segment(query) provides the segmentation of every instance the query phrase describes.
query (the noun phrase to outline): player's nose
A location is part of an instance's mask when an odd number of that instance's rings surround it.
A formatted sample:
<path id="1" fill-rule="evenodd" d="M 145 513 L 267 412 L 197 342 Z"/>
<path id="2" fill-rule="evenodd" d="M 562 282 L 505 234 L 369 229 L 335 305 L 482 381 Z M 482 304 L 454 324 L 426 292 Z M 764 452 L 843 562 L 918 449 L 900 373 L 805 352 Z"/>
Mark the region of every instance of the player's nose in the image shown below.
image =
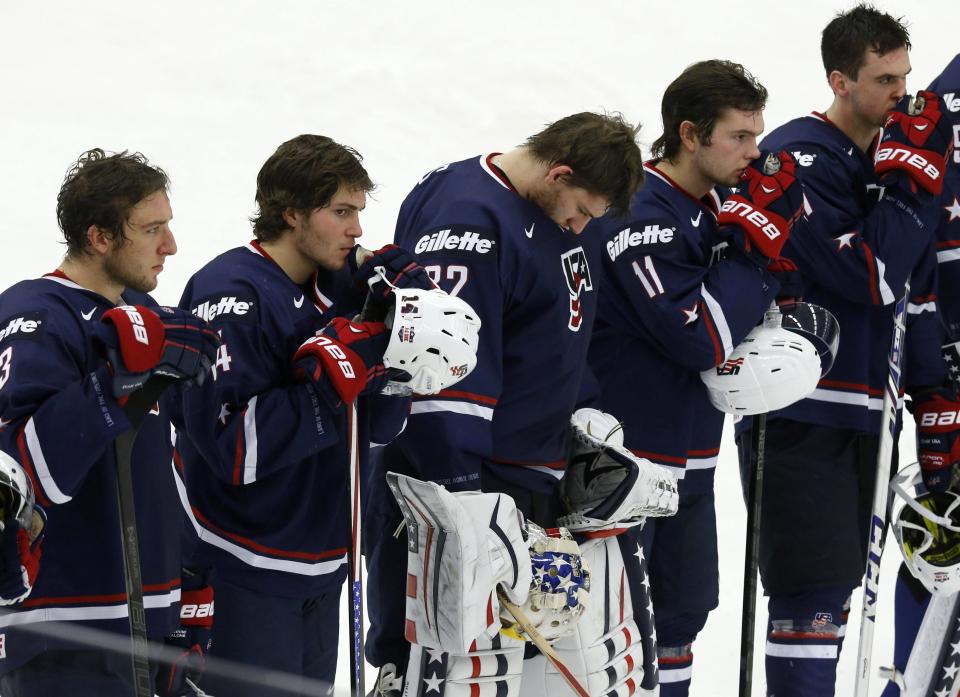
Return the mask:
<path id="1" fill-rule="evenodd" d="M 159 253 L 163 255 L 172 255 L 176 254 L 178 249 L 176 241 L 171 229 L 167 225 L 165 228 L 164 234 Z"/>

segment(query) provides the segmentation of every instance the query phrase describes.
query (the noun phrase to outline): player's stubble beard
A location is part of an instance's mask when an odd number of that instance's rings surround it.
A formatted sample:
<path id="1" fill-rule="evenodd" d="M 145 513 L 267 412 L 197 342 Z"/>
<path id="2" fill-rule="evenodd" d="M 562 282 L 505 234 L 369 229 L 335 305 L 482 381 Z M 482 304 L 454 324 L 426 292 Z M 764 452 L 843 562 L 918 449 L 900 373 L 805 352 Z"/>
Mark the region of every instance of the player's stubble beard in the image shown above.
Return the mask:
<path id="1" fill-rule="evenodd" d="M 134 260 L 127 259 L 126 250 L 130 249 L 123 238 L 116 240 L 109 254 L 104 257 L 103 266 L 104 272 L 113 283 L 134 291 L 146 293 L 153 291 L 158 285 L 157 279 L 149 270 L 145 271 L 140 270 Z"/>

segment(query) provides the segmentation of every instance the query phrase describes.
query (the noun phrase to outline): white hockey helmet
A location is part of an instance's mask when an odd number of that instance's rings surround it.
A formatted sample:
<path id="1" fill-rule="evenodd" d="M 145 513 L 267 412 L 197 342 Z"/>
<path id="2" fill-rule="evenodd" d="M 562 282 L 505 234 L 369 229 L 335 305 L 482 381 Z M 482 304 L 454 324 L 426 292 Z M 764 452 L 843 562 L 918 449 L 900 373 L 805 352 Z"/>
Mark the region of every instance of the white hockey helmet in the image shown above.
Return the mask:
<path id="1" fill-rule="evenodd" d="M 893 531 L 908 569 L 924 586 L 929 592 L 947 595 L 960 591 L 960 495 L 950 490 L 943 492 L 929 492 L 924 485 L 919 465 L 915 463 L 901 470 L 891 482 L 890 487 L 895 495 L 892 504 Z"/>
<path id="2" fill-rule="evenodd" d="M 821 376 L 821 361 L 819 353 L 811 341 L 800 334 L 781 327 L 779 310 L 768 312 L 763 324 L 753 329 L 720 365 L 700 373 L 706 386 L 711 403 L 720 411 L 737 415 L 750 415 L 764 413 L 783 408 L 810 395 L 814 391 Z"/>
<path id="3" fill-rule="evenodd" d="M 34 500 L 34 492 L 32 484 L 23 467 L 15 460 L 4 452 L 0 450 L 0 530 L 3 530 L 4 522 L 11 519 L 16 519 L 22 528 L 30 530 L 33 518 Z"/>
<path id="4" fill-rule="evenodd" d="M 476 366 L 480 319 L 468 303 L 439 289 L 426 290 L 411 288 L 394 288 L 394 306 L 386 321 L 391 337 L 384 355 L 384 366 L 409 374 L 409 380 L 392 380 L 393 391 L 411 391 L 416 394 L 429 395 L 451 386 L 466 377 Z"/>

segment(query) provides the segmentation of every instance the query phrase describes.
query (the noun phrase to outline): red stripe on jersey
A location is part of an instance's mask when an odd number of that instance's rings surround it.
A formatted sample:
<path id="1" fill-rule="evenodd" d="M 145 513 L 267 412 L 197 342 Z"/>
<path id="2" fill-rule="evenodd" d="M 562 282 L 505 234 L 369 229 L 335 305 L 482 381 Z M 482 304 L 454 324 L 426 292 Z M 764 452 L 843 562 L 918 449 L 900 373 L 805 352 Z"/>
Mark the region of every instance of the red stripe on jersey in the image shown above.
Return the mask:
<path id="1" fill-rule="evenodd" d="M 500 167 L 493 163 L 493 158 L 494 158 L 502 153 L 491 153 L 485 158 L 485 162 L 489 171 L 509 189 L 515 193 L 518 193 L 516 189 L 505 173 Z"/>
<path id="2" fill-rule="evenodd" d="M 21 462 L 25 471 L 30 479 L 34 490 L 37 503 L 44 507 L 51 505 L 43 490 L 39 485 L 39 481 L 36 475 L 32 459 L 30 456 L 25 440 L 26 421 L 19 431 L 17 439 L 18 448 L 21 456 Z"/>
<path id="3" fill-rule="evenodd" d="M 489 405 L 496 406 L 498 401 L 497 398 L 470 392 L 451 390 L 442 390 L 435 395 L 415 397 L 415 401 L 419 399 L 461 399 Z"/>
<path id="4" fill-rule="evenodd" d="M 688 451 L 688 457 L 711 457 L 716 456 L 720 453 L 720 448 L 719 447 L 710 449 L 702 450 L 692 450 Z"/>
<path id="5" fill-rule="evenodd" d="M 801 631 L 785 631 L 782 630 L 770 632 L 769 637 L 774 639 L 797 640 L 836 640 L 838 637 L 838 631 L 827 632 Z"/>
<path id="6" fill-rule="evenodd" d="M 877 271 L 875 261 L 872 251 L 867 243 L 863 241 L 862 245 L 869 274 L 869 283 L 872 302 L 876 305 L 881 305 L 881 300 L 878 292 Z"/>
<path id="7" fill-rule="evenodd" d="M 232 481 L 234 485 L 239 486 L 242 482 L 242 465 L 244 457 L 244 432 L 244 420 L 246 409 L 241 412 L 240 417 L 237 421 L 237 434 L 235 448 L 235 457 Z"/>
<path id="8" fill-rule="evenodd" d="M 177 448 L 173 448 L 173 460 L 176 468 L 182 476 L 184 471 L 184 466 L 179 452 Z"/>
<path id="9" fill-rule="evenodd" d="M 292 559 L 304 559 L 310 561 L 316 561 L 345 555 L 347 552 L 346 548 L 338 548 L 316 553 L 291 551 L 274 548 L 264 545 L 253 540 L 225 530 L 213 524 L 195 507 L 191 507 L 193 514 L 203 526 L 220 535 L 236 541 L 248 549 L 278 557 Z"/>
<path id="10" fill-rule="evenodd" d="M 662 665 L 670 665 L 683 664 L 691 662 L 693 658 L 692 652 L 681 656 L 658 656 L 658 662 Z"/>
<path id="11" fill-rule="evenodd" d="M 951 248 L 960 247 L 960 240 L 945 240 L 936 242 L 936 249 L 947 249 Z"/>
<path id="12" fill-rule="evenodd" d="M 94 604 L 119 603 L 128 601 L 126 592 L 106 595 L 92 595 L 28 598 L 21 603 L 21 607 L 29 607 L 63 605 Z M 167 582 L 155 584 L 147 584 L 143 586 L 144 593 L 159 593 L 166 592 L 179 587 L 181 579 L 178 577 Z"/>
<path id="13" fill-rule="evenodd" d="M 714 323 L 705 302 L 700 301 L 701 311 L 701 315 L 704 319 L 704 323 L 707 328 L 714 347 L 715 355 L 714 365 L 718 365 L 723 362 L 724 358 L 723 346 L 718 337 Z"/>
<path id="14" fill-rule="evenodd" d="M 673 456 L 667 455 L 650 451 L 646 451 L 630 448 L 628 448 L 629 452 L 639 457 L 643 457 L 650 460 L 659 461 L 681 465 L 685 465 L 687 461 L 687 457 Z"/>

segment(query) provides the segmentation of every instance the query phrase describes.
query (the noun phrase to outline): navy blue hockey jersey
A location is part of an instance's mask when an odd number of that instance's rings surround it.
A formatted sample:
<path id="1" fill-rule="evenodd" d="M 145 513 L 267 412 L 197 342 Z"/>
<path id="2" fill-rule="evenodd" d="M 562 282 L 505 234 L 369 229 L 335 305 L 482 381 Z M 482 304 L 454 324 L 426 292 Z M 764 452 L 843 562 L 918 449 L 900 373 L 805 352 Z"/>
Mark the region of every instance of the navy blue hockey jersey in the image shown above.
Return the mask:
<path id="1" fill-rule="evenodd" d="M 185 430 L 178 433 L 177 450 L 187 482 L 180 499 L 200 540 L 195 553 L 197 564 L 213 564 L 220 577 L 245 587 L 280 596 L 306 598 L 338 586 L 345 579 L 348 538 L 348 435 L 345 408 L 328 405 L 311 383 L 294 380 L 291 360 L 299 345 L 327 324 L 334 316 L 351 314 L 359 308 L 351 306 L 349 272 L 316 275 L 314 284 L 296 285 L 256 242 L 221 253 L 188 281 L 180 305 L 212 323 L 223 341 L 209 380 L 200 388 L 185 392 L 183 403 Z M 362 398 L 358 403 L 360 443 L 388 441 L 401 426 L 410 401 L 395 397 Z M 361 446 L 361 463 L 364 468 L 368 452 Z M 370 413 L 375 410 L 380 417 L 371 425 Z"/>
<path id="2" fill-rule="evenodd" d="M 588 243 L 556 224 L 539 207 L 522 197 L 491 162 L 491 154 L 443 166 L 424 177 L 406 198 L 399 212 L 395 242 L 413 252 L 442 289 L 466 299 L 482 319 L 477 368 L 452 389 L 414 400 L 409 424 L 396 443 L 424 477 L 458 489 L 478 488 L 481 461 L 507 481 L 541 491 L 551 490 L 565 467 L 568 421 L 576 406 L 596 304 L 594 264 Z M 591 223 L 583 236 L 594 234 Z"/>
<path id="3" fill-rule="evenodd" d="M 0 294 L 0 447 L 23 464 L 33 483 L 37 500 L 48 516 L 40 570 L 31 595 L 0 617 L 0 674 L 12 670 L 41 651 L 72 647 L 67 642 L 20 631 L 23 625 L 56 621 L 79 622 L 91 627 L 129 635 L 129 629 L 118 508 L 114 440 L 130 426 L 111 390 L 111 379 L 103 351 L 93 337 L 101 314 L 114 306 L 112 302 L 56 273 L 39 279 L 23 281 Z M 180 532 L 182 517 L 178 508 L 172 459 L 170 416 L 164 400 L 146 417 L 133 450 L 133 478 L 148 634 L 158 640 L 178 625 L 180 590 Z M 127 304 L 157 306 L 148 295 L 126 290 L 121 295 Z"/>
<path id="4" fill-rule="evenodd" d="M 947 116 L 952 120 L 954 148 L 945 179 L 941 202 L 940 220 L 937 229 L 936 242 L 939 271 L 939 308 L 951 341 L 960 341 L 960 54 L 958 54 L 928 88 L 944 98 Z"/>
<path id="5" fill-rule="evenodd" d="M 795 226 L 783 254 L 797 262 L 805 282 L 804 300 L 827 307 L 838 319 L 841 335 L 839 351 L 831 371 L 819 384 L 813 395 L 775 414 L 799 421 L 871 433 L 879 432 L 883 390 L 887 374 L 886 357 L 892 334 L 892 311 L 910 275 L 911 281 L 904 377 L 906 386 L 939 384 L 946 375 L 939 353 L 939 329 L 935 309 L 935 256 L 932 242 L 938 208 L 894 187 L 885 188 L 875 175 L 872 152 L 864 152 L 822 114 L 814 113 L 778 127 L 765 138 L 761 146 L 772 151 L 789 150 L 797 161 L 797 175 L 804 184 L 809 211 Z"/>
<path id="6" fill-rule="evenodd" d="M 689 468 L 692 478 L 685 488 L 711 482 L 722 431 L 723 414 L 712 408 L 699 372 L 718 365 L 760 320 L 780 287 L 768 271 L 751 260 L 716 227 L 721 195 L 716 189 L 699 201 L 650 163 L 646 163 L 647 183 L 632 199 L 629 217 L 601 219 L 603 274 L 598 313 L 588 362 L 601 385 L 601 407 L 624 422 L 625 445 L 633 452 L 669 468 L 681 479 Z"/>

